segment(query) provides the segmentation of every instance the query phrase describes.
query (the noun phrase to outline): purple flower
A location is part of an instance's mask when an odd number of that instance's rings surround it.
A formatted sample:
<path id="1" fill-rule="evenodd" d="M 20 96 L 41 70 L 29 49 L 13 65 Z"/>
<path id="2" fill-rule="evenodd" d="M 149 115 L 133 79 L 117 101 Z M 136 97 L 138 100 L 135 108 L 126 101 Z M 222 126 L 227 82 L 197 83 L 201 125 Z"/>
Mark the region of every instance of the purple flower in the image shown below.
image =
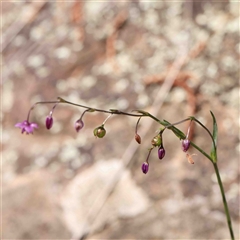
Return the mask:
<path id="1" fill-rule="evenodd" d="M 46 128 L 49 129 L 52 127 L 53 123 L 53 119 L 51 115 L 49 115 L 48 117 L 47 115 L 46 122 Z"/>
<path id="2" fill-rule="evenodd" d="M 148 171 L 149 169 L 149 164 L 146 162 L 145 161 L 142 165 L 142 171 L 145 175 Z"/>
<path id="3" fill-rule="evenodd" d="M 25 121 L 15 124 L 15 127 L 18 127 L 22 129 L 22 133 L 26 132 L 27 134 L 32 133 L 33 133 L 34 129 L 34 128 L 38 128 L 38 125 L 35 123 L 31 123 L 27 121 L 29 120 L 23 120 Z"/>
<path id="4" fill-rule="evenodd" d="M 188 139 L 184 139 L 182 142 L 182 150 L 185 152 L 189 149 L 190 145 L 190 141 Z"/>
<path id="5" fill-rule="evenodd" d="M 159 159 L 163 159 L 165 155 L 165 148 L 164 150 L 163 146 L 159 146 L 161 147 L 158 149 L 158 155 Z"/>
<path id="6" fill-rule="evenodd" d="M 80 119 L 76 121 L 75 124 L 75 129 L 78 133 L 84 126 L 84 124 L 82 120 Z"/>

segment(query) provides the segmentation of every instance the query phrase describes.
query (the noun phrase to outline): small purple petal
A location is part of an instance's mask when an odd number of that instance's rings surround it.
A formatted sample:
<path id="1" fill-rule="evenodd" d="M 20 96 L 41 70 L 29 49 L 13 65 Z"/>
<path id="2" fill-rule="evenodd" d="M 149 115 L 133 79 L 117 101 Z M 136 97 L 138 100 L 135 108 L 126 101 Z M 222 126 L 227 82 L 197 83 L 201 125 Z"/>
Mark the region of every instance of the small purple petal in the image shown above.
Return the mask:
<path id="1" fill-rule="evenodd" d="M 26 120 L 23 121 L 23 122 L 15 124 L 15 127 L 21 128 L 23 130 L 21 131 L 22 133 L 26 132 L 26 134 L 33 133 L 34 129 L 34 128 L 38 128 L 38 125 L 35 123 L 30 123 Z"/>
<path id="2" fill-rule="evenodd" d="M 30 123 L 30 126 L 33 128 L 38 128 L 38 125 L 35 123 Z"/>
<path id="3" fill-rule="evenodd" d="M 16 127 L 22 128 L 28 125 L 28 123 L 26 119 L 25 121 L 15 124 L 15 128 Z"/>
<path id="4" fill-rule="evenodd" d="M 163 159 L 165 155 L 165 149 L 161 146 L 158 150 L 158 155 L 159 159 Z"/>
<path id="5" fill-rule="evenodd" d="M 142 171 L 145 175 L 148 171 L 149 169 L 149 164 L 146 162 L 145 161 L 142 165 Z"/>
<path id="6" fill-rule="evenodd" d="M 185 152 L 189 149 L 190 145 L 190 141 L 188 139 L 184 139 L 182 142 L 182 150 Z"/>
<path id="7" fill-rule="evenodd" d="M 14 127 L 18 127 L 21 128 L 23 124 L 22 123 L 18 123 L 14 125 L 16 126 Z"/>
<path id="8" fill-rule="evenodd" d="M 28 133 L 32 133 L 33 132 L 33 128 L 29 125 L 30 126 L 25 126 L 24 130 Z"/>

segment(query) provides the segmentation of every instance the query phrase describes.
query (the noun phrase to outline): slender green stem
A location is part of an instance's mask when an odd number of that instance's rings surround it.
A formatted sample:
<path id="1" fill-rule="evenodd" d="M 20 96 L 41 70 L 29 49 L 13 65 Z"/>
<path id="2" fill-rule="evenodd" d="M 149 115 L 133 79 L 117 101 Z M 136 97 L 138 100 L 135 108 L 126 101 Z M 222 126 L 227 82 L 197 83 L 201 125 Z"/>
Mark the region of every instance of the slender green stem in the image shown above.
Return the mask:
<path id="1" fill-rule="evenodd" d="M 191 117 L 189 117 L 187 118 L 182 120 L 168 125 L 168 126 L 165 127 L 168 128 L 172 126 L 175 126 L 187 121 L 191 120 Z"/>
<path id="2" fill-rule="evenodd" d="M 225 213 L 226 217 L 229 230 L 231 238 L 232 240 L 236 239 L 234 237 L 234 233 L 232 227 L 231 219 L 229 211 L 228 206 L 226 199 L 224 190 L 220 175 L 218 168 L 218 167 L 217 163 L 213 163 L 213 164 L 217 178 L 219 187 L 220 187 L 221 194 L 222 196 L 222 200 L 224 205 Z"/>
<path id="3" fill-rule="evenodd" d="M 60 102 L 58 101 L 40 101 L 35 103 L 34 103 L 30 109 L 27 116 L 27 121 L 29 121 L 31 111 L 34 109 L 35 105 L 42 104 L 54 104 L 55 103 L 56 104 Z M 55 104 L 54 109 L 56 106 Z"/>
<path id="4" fill-rule="evenodd" d="M 141 119 L 141 117 L 139 117 L 139 118 L 136 125 L 135 130 L 135 134 L 137 134 L 137 131 L 138 125 Z"/>
<path id="5" fill-rule="evenodd" d="M 99 112 L 112 114 L 121 115 L 125 115 L 135 117 L 142 117 L 146 115 L 140 114 L 142 115 L 138 114 L 133 114 L 117 110 L 113 109 L 110 109 L 110 111 L 101 109 L 93 108 L 78 104 L 70 102 L 60 97 L 58 97 L 58 101 L 59 99 L 60 103 L 64 103 L 75 106 L 84 108 L 89 109 L 89 112 L 95 112 L 93 111 Z"/>
<path id="6" fill-rule="evenodd" d="M 105 124 L 108 119 L 113 115 L 111 113 L 104 121 L 102 124 L 103 126 Z"/>

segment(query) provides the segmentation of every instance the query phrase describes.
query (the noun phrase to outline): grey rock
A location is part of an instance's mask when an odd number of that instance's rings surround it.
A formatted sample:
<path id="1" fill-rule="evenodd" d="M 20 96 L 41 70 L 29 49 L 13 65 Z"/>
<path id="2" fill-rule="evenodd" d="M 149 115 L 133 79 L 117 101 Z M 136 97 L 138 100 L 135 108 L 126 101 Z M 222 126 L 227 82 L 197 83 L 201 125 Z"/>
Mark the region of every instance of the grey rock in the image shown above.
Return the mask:
<path id="1" fill-rule="evenodd" d="M 125 218 L 130 217 L 134 217 L 148 209 L 150 202 L 148 198 L 141 188 L 138 187 L 132 178 L 129 171 L 125 169 L 121 161 L 117 160 L 113 160 L 109 161 L 100 161 L 98 162 L 87 170 L 77 175 L 68 185 L 62 195 L 62 205 L 67 226 L 75 238 L 80 238 L 85 234 L 99 230 L 109 223 L 113 222 L 118 218 L 123 217 Z"/>
<path id="2" fill-rule="evenodd" d="M 58 195 L 59 191 L 59 186 L 57 183 L 56 178 L 51 175 L 46 171 L 39 171 L 17 177 L 14 181 L 6 186 L 3 186 L 2 205 L 2 235 L 3 239 L 58 239 L 69 238 L 70 234 L 62 221 L 61 209 L 59 207 Z"/>

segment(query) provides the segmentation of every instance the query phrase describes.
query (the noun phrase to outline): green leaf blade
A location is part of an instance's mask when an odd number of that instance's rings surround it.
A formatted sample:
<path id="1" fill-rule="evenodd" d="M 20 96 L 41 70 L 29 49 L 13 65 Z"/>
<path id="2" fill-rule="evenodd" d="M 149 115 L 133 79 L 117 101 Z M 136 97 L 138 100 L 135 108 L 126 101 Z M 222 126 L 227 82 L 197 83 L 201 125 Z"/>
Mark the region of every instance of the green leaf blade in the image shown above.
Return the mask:
<path id="1" fill-rule="evenodd" d="M 213 137 L 214 143 L 213 141 L 211 152 L 211 156 L 213 160 L 214 163 L 218 162 L 217 161 L 217 145 L 218 129 L 216 119 L 212 111 L 210 111 L 211 115 L 213 119 Z"/>
<path id="2" fill-rule="evenodd" d="M 137 110 L 139 109 L 135 110 L 132 110 L 132 112 L 137 112 L 142 114 L 146 116 L 149 116 L 149 113 L 145 111 L 141 110 Z"/>

